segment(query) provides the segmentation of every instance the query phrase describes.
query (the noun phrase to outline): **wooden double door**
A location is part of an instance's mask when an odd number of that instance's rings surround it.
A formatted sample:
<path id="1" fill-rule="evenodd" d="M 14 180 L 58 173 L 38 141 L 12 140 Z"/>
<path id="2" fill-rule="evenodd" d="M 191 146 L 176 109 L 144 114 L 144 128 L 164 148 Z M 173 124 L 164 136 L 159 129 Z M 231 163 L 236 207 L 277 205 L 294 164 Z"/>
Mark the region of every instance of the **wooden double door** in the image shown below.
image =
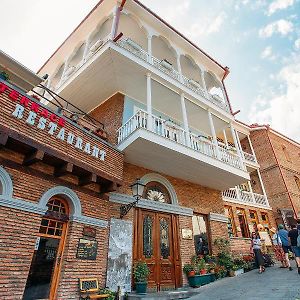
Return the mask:
<path id="1" fill-rule="evenodd" d="M 141 260 L 146 262 L 150 270 L 150 275 L 148 281 L 148 288 L 158 290 L 156 291 L 171 289 L 181 286 L 181 266 L 177 227 L 178 221 L 177 216 L 163 213 L 139 209 L 136 210 L 135 227 L 134 256 L 134 260 L 137 261 Z"/>

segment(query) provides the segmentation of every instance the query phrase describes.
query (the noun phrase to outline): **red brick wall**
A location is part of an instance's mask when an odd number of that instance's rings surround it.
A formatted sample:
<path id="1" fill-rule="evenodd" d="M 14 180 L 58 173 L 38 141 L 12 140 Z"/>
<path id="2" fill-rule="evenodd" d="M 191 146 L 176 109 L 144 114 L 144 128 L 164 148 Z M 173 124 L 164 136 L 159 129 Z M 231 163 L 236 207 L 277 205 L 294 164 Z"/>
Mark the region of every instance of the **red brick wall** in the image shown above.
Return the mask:
<path id="1" fill-rule="evenodd" d="M 93 110 L 90 114 L 91 116 L 100 121 L 105 125 L 105 129 L 108 133 L 108 141 L 113 144 L 117 144 L 117 131 L 122 125 L 123 114 L 124 108 L 124 95 L 117 93 Z"/>
<path id="2" fill-rule="evenodd" d="M 15 101 L 9 98 L 9 95 L 13 89 L 9 88 L 3 93 L 0 92 L 1 107 L 0 105 L 0 125 L 22 136 L 30 138 L 42 147 L 46 147 L 46 149 L 57 151 L 59 156 L 64 157 L 75 164 L 83 164 L 86 168 L 91 167 L 117 179 L 121 181 L 122 180 L 123 166 L 123 154 L 105 143 L 80 129 L 73 124 L 66 121 L 64 128 L 65 128 L 65 140 L 63 141 L 55 138 L 61 128 L 56 129 L 53 135 L 48 134 L 48 126 L 43 130 L 38 129 L 35 125 L 31 126 L 26 123 L 27 116 L 30 110 L 27 106 L 23 114 L 24 116 L 21 120 L 14 117 L 12 115 L 19 100 Z M 93 157 L 74 147 L 75 140 L 72 145 L 67 144 L 66 137 L 68 132 L 72 132 L 77 137 L 81 137 L 85 143 L 89 142 L 91 146 L 96 145 L 100 150 L 104 150 L 106 153 L 105 161 L 102 161 L 98 158 Z M 39 114 L 34 123 L 38 124 Z M 20 99 L 21 95 L 17 98 Z M 35 102 L 33 99 L 31 102 Z"/>
<path id="3" fill-rule="evenodd" d="M 300 177 L 300 161 L 299 157 L 300 153 L 300 146 L 281 137 L 269 130 L 259 130 L 251 132 L 251 140 L 259 163 L 261 167 L 261 173 L 268 198 L 275 215 L 277 215 L 277 209 L 281 209 L 292 208 L 291 199 L 297 212 L 300 213 L 300 191 L 295 182 L 295 176 Z M 272 145 L 274 149 L 278 163 L 275 158 Z M 272 144 L 271 147 L 270 140 Z"/>
<path id="4" fill-rule="evenodd" d="M 0 206 L 0 256 L 0 298 L 4 300 L 22 299 L 25 286 L 30 266 L 36 240 L 36 234 L 38 233 L 41 220 L 41 216 L 39 215 L 25 212 Z"/>

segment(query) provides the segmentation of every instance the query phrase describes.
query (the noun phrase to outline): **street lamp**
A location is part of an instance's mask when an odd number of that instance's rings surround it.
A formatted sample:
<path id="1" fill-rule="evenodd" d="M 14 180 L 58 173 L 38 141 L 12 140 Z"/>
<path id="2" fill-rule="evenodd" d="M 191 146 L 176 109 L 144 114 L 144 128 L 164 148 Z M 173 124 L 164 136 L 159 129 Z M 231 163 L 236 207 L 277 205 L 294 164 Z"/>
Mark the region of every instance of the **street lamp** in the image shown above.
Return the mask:
<path id="1" fill-rule="evenodd" d="M 133 197 L 136 199 L 135 201 L 125 205 L 122 205 L 120 208 L 120 217 L 121 219 L 129 212 L 132 207 L 135 207 L 138 202 L 142 196 L 144 191 L 145 186 L 140 179 L 138 179 L 129 187 L 131 188 Z"/>

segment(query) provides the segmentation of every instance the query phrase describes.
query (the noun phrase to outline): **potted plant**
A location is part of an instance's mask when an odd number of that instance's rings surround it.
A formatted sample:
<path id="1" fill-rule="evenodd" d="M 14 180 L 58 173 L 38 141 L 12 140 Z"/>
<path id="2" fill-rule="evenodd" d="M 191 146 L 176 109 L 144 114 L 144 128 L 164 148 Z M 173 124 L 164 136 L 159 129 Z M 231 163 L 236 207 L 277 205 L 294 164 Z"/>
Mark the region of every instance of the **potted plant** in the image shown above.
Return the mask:
<path id="1" fill-rule="evenodd" d="M 0 79 L 2 79 L 6 81 L 10 80 L 9 79 L 9 74 L 4 70 L 0 72 Z"/>
<path id="2" fill-rule="evenodd" d="M 194 267 L 190 264 L 185 264 L 183 268 L 183 270 L 187 277 L 195 276 L 196 273 Z"/>
<path id="3" fill-rule="evenodd" d="M 140 262 L 137 262 L 134 268 L 134 275 L 136 291 L 137 294 L 146 294 L 147 287 L 147 283 L 148 277 L 150 273 L 149 269 L 146 263 L 147 262 L 138 261 Z"/>

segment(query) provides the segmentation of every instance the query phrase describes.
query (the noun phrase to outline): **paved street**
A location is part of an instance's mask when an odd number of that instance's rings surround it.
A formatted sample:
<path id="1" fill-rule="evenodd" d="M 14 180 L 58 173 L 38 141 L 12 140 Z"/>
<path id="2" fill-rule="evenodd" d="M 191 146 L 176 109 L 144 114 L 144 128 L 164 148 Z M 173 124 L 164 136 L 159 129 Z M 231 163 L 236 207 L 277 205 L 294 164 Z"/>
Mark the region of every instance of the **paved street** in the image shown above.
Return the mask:
<path id="1" fill-rule="evenodd" d="M 257 300 L 275 299 L 286 300 L 300 300 L 300 275 L 298 275 L 294 262 L 293 264 L 294 270 L 289 272 L 287 269 L 281 269 L 277 266 L 271 267 L 266 269 L 265 273 L 259 275 L 257 270 L 252 271 L 237 277 L 223 279 L 202 287 L 198 289 L 200 294 L 189 299 L 195 300 L 197 299 L 227 300 L 231 300 L 235 299 L 240 300 L 250 299 Z"/>

